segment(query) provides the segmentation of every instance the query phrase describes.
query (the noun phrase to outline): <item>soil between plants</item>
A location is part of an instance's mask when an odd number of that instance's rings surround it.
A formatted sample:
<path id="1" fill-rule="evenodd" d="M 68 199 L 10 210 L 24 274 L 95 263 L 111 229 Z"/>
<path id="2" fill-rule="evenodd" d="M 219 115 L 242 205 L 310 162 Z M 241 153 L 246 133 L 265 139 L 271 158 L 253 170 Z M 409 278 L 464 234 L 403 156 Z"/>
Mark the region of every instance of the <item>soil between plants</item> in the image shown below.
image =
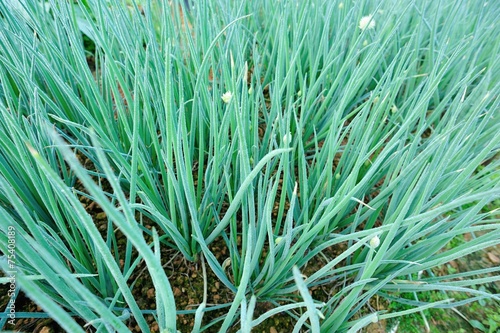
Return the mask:
<path id="1" fill-rule="evenodd" d="M 180 253 L 169 249 L 165 253 L 170 262 L 165 268 L 175 296 L 177 310 L 195 310 L 198 304 L 202 301 L 204 284 L 200 262 L 194 263 L 186 261 Z M 459 260 L 453 261 L 440 269 L 445 270 L 451 267 L 461 271 L 494 266 L 491 258 L 500 257 L 500 247 L 496 246 L 487 251 L 473 254 Z M 141 309 L 155 309 L 155 292 L 148 274 L 143 268 L 137 269 L 139 273 L 131 280 L 135 281 L 133 293 Z M 47 333 L 65 332 L 56 322 L 49 318 L 40 319 L 26 318 L 17 318 L 14 326 L 6 325 L 4 329 L 22 332 Z M 439 332 L 472 332 L 477 333 L 482 332 L 473 327 L 457 314 L 449 311 L 450 317 L 443 318 L 435 317 L 428 318 L 430 325 Z M 230 303 L 234 295 L 226 288 L 208 268 L 208 297 L 207 301 L 210 305 Z M 292 332 L 294 325 L 294 319 L 284 313 L 271 318 L 255 328 L 253 332 L 285 333 Z M 16 300 L 16 312 L 43 312 L 39 306 L 20 292 Z M 194 315 L 177 315 L 177 327 L 180 332 L 191 332 L 194 322 Z M 371 332 L 378 333 L 387 332 L 391 327 L 385 320 L 366 327 L 362 332 Z M 364 311 L 387 310 L 389 305 L 385 300 L 375 298 Z M 472 314 L 467 306 L 462 306 L 458 310 L 469 319 L 481 320 L 484 314 L 476 308 Z M 328 286 L 311 290 L 314 298 L 319 301 L 328 301 L 326 290 Z M 9 299 L 7 295 L 8 287 L 1 284 L 0 310 L 4 311 Z M 217 311 L 207 312 L 204 317 L 204 324 L 223 315 L 228 308 Z M 152 332 L 159 332 L 158 326 L 153 315 L 146 315 L 146 319 Z M 223 257 L 226 249 L 215 242 L 211 250 Z M 134 319 L 126 322 L 131 332 L 142 332 L 136 324 Z M 270 304 L 260 303 L 256 312 L 263 312 L 270 309 Z M 497 294 L 500 290 L 500 283 L 495 283 L 487 287 Z M 218 332 L 220 327 L 220 323 L 206 329 L 207 333 Z M 315 271 L 321 267 L 309 266 L 307 270 Z M 229 332 L 236 332 L 239 325 L 235 324 Z M 85 323 L 82 319 L 75 318 L 83 327 Z M 94 328 L 88 327 L 86 332 L 93 332 Z"/>

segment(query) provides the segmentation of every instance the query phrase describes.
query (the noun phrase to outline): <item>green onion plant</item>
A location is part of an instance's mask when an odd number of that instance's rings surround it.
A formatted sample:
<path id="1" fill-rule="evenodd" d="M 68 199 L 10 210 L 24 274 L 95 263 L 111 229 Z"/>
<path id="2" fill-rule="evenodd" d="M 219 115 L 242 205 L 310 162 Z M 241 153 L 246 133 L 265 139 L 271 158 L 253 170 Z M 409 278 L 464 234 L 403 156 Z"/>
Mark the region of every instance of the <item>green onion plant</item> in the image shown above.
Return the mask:
<path id="1" fill-rule="evenodd" d="M 276 314 L 289 313 L 296 332 L 357 332 L 371 323 L 434 307 L 450 308 L 486 298 L 500 300 L 500 296 L 476 287 L 500 280 L 497 267 L 436 277 L 432 270 L 451 261 L 500 243 L 499 213 L 487 209 L 500 195 L 500 124 L 498 120 L 500 81 L 498 3 L 474 1 L 300 1 L 296 0 L 102 1 L 10 0 L 0 2 L 0 245 L 2 270 L 9 271 L 8 230 L 15 230 L 17 286 L 68 332 L 82 332 L 91 325 L 96 332 L 128 332 L 131 317 L 144 333 L 152 328 L 145 314 L 153 314 L 161 332 L 177 332 L 176 314 L 194 315 L 193 332 L 238 330 L 247 333 Z M 164 268 L 164 248 L 178 251 L 187 261 L 203 263 L 205 279 L 209 269 L 235 297 L 221 308 L 207 303 L 206 292 L 197 309 L 186 311 L 177 308 L 169 277 Z M 141 308 L 131 279 L 144 262 L 155 289 L 155 310 Z M 398 297 L 403 293 L 418 293 L 430 290 L 457 291 L 471 295 L 466 301 L 448 300 L 430 303 Z M 374 296 L 413 306 L 409 311 L 387 312 L 368 307 Z M 107 219 L 104 232 L 82 202 L 99 204 Z M 321 286 L 330 290 L 325 299 L 315 299 L 308 291 Z M 450 249 L 448 243 L 468 233 L 471 240 Z M 211 245 L 218 243 L 228 249 L 223 262 Z M 213 308 L 226 311 L 216 319 L 208 316 Z M 96 46 L 90 53 L 84 46 L 84 37 Z M 0 324 L 8 329 L 7 312 L 2 313 Z M 267 311 L 256 311 L 265 303 Z"/>

